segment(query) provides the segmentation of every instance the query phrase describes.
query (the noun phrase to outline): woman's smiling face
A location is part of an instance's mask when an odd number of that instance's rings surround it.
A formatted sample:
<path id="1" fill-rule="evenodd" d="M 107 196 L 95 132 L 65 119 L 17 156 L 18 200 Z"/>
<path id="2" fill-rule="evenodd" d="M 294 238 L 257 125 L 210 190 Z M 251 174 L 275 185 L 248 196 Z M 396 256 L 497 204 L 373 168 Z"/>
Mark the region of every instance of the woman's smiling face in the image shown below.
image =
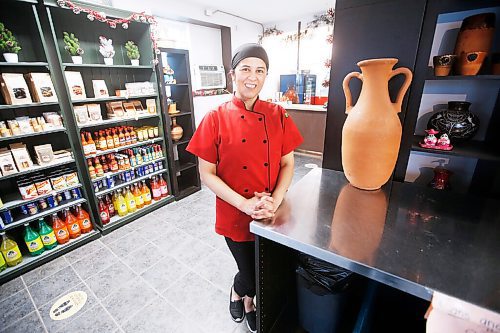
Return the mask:
<path id="1" fill-rule="evenodd" d="M 243 101 L 252 103 L 255 101 L 263 86 L 267 75 L 267 71 L 265 63 L 262 59 L 254 57 L 249 57 L 241 60 L 232 73 L 232 77 L 235 87 L 235 95 Z"/>

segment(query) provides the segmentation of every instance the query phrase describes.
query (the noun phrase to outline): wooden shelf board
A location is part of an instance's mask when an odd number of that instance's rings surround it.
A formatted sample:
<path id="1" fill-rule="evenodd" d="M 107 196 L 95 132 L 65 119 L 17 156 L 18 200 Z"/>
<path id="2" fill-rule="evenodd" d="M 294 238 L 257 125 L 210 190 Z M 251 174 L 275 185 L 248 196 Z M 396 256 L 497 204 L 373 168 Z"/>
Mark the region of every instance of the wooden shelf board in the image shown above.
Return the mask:
<path id="1" fill-rule="evenodd" d="M 469 157 L 486 160 L 500 161 L 500 153 L 496 153 L 490 148 L 482 142 L 476 141 L 469 141 L 461 143 L 455 144 L 451 143 L 454 146 L 452 150 L 448 151 L 439 150 L 431 149 L 424 148 L 419 146 L 419 142 L 422 142 L 424 137 L 422 136 L 414 136 L 411 149 L 414 151 L 426 152 L 427 153 L 449 155 L 454 156 L 458 156 Z"/>

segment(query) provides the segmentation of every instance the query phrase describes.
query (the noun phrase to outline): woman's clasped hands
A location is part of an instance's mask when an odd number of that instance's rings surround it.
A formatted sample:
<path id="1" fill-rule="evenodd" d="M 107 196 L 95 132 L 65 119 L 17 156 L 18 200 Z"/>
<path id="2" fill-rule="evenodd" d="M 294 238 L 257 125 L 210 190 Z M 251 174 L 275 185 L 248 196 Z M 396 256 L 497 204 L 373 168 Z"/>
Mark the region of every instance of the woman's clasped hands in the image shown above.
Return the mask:
<path id="1" fill-rule="evenodd" d="M 254 192 L 254 196 L 252 198 L 246 199 L 241 210 L 246 214 L 250 216 L 255 220 L 259 220 L 266 219 L 274 217 L 275 207 L 274 199 L 272 198 L 271 193 L 263 192 Z"/>

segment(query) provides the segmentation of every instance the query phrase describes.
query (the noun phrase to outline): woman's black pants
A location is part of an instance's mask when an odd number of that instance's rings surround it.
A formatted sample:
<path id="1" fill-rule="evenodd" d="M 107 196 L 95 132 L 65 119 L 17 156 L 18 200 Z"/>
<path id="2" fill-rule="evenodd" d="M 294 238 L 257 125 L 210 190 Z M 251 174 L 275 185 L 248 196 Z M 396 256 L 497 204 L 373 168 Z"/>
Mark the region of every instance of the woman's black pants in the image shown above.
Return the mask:
<path id="1" fill-rule="evenodd" d="M 255 241 L 236 242 L 227 237 L 225 237 L 226 242 L 237 264 L 239 272 L 234 276 L 234 290 L 240 297 L 246 296 L 254 298 L 256 292 L 255 273 Z"/>

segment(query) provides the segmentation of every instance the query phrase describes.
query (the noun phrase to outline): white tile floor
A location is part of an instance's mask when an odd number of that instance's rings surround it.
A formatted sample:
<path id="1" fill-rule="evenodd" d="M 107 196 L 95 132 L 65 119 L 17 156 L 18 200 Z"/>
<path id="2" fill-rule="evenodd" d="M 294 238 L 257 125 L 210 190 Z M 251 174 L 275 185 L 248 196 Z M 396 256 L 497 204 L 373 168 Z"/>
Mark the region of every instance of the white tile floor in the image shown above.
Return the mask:
<path id="1" fill-rule="evenodd" d="M 204 189 L 178 202 L 171 203 L 142 218 L 120 228 L 107 235 L 0 286 L 0 332 L 72 332 L 135 332 L 216 333 L 247 332 L 245 323 L 237 324 L 230 319 L 228 312 L 228 292 L 237 267 L 222 237 L 213 231 L 215 197 L 208 189 Z M 75 290 L 84 290 L 88 296 L 87 302 L 81 311 L 67 320 L 55 321 L 49 318 L 49 310 L 55 300 L 63 295 Z M 311 169 L 304 166 L 309 163 L 322 164 L 319 158 L 297 155 L 293 184 Z"/>

